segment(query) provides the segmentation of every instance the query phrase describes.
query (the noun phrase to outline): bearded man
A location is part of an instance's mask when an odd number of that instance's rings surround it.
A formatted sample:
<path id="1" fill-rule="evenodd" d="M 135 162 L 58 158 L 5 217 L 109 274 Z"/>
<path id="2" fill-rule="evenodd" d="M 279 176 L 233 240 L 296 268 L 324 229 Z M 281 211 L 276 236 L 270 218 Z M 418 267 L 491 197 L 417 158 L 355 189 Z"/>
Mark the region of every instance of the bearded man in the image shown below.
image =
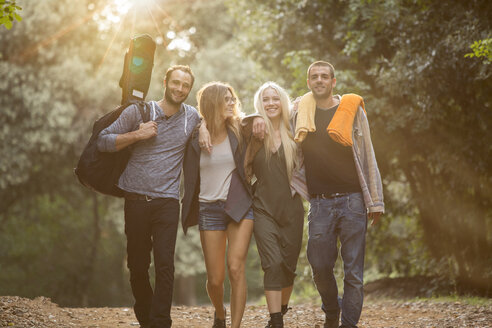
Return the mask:
<path id="1" fill-rule="evenodd" d="M 170 315 L 173 291 L 174 269 L 174 255 L 179 216 L 179 181 L 185 146 L 200 119 L 197 110 L 193 107 L 184 103 L 193 86 L 194 78 L 192 71 L 188 66 L 176 65 L 168 68 L 164 81 L 164 97 L 158 101 L 150 101 L 150 121 L 144 123 L 137 105 L 132 105 L 126 108 L 115 122 L 101 132 L 98 138 L 98 150 L 107 152 L 118 151 L 126 147 L 131 147 L 131 156 L 126 167 L 119 180 L 118 185 L 125 193 L 125 232 L 127 239 L 127 253 L 131 287 L 135 299 L 134 310 L 141 327 L 171 327 L 172 321 Z M 155 272 L 155 287 L 152 291 L 148 273 L 153 249 Z"/>

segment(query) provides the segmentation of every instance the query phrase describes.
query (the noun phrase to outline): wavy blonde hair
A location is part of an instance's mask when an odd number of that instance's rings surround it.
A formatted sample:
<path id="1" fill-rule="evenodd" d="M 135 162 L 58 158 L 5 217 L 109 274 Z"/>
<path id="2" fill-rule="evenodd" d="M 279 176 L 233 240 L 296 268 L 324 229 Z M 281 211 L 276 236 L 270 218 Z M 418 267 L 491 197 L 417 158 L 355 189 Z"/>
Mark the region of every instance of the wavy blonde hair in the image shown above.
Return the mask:
<path id="1" fill-rule="evenodd" d="M 225 123 L 234 133 L 241 145 L 240 124 L 241 119 L 244 115 L 240 109 L 241 105 L 233 88 L 228 83 L 214 81 L 205 84 L 197 93 L 197 100 L 199 112 L 207 124 L 207 128 L 212 138 L 215 137 L 220 129 L 218 123 L 223 121 L 223 116 L 226 106 L 225 97 L 228 90 L 236 100 L 233 110 L 233 116 L 226 119 Z"/>
<path id="2" fill-rule="evenodd" d="M 297 147 L 296 143 L 294 141 L 290 125 L 291 109 L 291 103 L 287 92 L 275 82 L 270 81 L 263 84 L 256 92 L 254 98 L 254 107 L 256 111 L 265 121 L 267 133 L 264 139 L 264 145 L 266 152 L 267 163 L 270 160 L 273 148 L 275 150 L 274 139 L 274 130 L 273 125 L 266 113 L 264 108 L 262 99 L 264 91 L 269 88 L 270 88 L 276 91 L 280 98 L 281 107 L 281 117 L 280 132 L 281 142 L 283 146 L 288 177 L 291 179 L 293 170 L 298 166 Z"/>

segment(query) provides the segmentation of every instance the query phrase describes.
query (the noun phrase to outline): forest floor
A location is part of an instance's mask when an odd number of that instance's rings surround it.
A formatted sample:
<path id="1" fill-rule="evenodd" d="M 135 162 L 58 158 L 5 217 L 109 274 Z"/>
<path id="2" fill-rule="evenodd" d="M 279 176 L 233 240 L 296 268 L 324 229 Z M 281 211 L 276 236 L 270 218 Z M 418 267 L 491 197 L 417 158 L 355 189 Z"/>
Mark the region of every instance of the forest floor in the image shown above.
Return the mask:
<path id="1" fill-rule="evenodd" d="M 488 328 L 492 327 L 492 299 L 450 298 L 424 299 L 414 298 L 415 294 L 422 290 L 415 286 L 406 286 L 406 292 L 402 293 L 402 286 L 396 286 L 385 281 L 380 281 L 366 286 L 366 296 L 359 327 L 364 328 L 419 328 L 456 328 L 461 327 Z M 57 327 L 112 328 L 127 328 L 138 327 L 132 308 L 63 308 L 52 302 L 47 298 L 39 297 L 32 300 L 15 296 L 0 296 L 0 327 L 34 327 L 38 328 Z M 177 328 L 200 327 L 211 327 L 213 320 L 213 310 L 211 306 L 173 306 L 172 310 L 173 326 Z M 310 303 L 292 305 L 292 309 L 286 315 L 284 319 L 286 327 L 323 327 L 324 316 L 318 304 Z M 268 319 L 268 312 L 265 305 L 248 305 L 243 318 L 242 327 L 251 328 L 264 327 Z M 230 316 L 227 323 L 230 324 Z"/>

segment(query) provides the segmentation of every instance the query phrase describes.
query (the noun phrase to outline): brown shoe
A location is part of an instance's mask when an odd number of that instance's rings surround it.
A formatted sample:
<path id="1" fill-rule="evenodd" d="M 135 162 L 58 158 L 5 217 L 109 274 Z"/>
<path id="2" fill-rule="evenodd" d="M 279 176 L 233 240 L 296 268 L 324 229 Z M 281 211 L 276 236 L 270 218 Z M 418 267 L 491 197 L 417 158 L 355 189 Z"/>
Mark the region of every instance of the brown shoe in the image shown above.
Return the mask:
<path id="1" fill-rule="evenodd" d="M 269 319 L 267 326 L 264 328 L 283 328 L 284 326 L 283 320 L 283 316 L 281 312 L 277 312 L 279 313 L 271 313 L 270 316 L 270 321 Z"/>
<path id="2" fill-rule="evenodd" d="M 330 319 L 326 318 L 324 324 L 323 328 L 339 328 L 339 318 L 334 319 Z"/>
<path id="3" fill-rule="evenodd" d="M 226 309 L 224 307 L 224 319 L 220 319 L 216 317 L 216 313 L 214 311 L 214 322 L 212 328 L 226 328 L 226 317 L 227 317 L 226 313 Z"/>

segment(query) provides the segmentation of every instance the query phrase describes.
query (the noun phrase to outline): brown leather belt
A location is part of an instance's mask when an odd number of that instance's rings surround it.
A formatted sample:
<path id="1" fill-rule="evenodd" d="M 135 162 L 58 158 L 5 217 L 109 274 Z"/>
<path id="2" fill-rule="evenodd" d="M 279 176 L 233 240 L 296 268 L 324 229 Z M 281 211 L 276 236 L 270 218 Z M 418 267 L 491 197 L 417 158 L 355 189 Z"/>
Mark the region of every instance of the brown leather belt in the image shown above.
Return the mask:
<path id="1" fill-rule="evenodd" d="M 313 198 L 315 198 L 330 199 L 345 196 L 349 195 L 351 193 L 347 192 L 343 192 L 345 193 L 333 193 L 329 194 L 325 193 L 319 194 L 314 194 L 310 196 Z"/>

